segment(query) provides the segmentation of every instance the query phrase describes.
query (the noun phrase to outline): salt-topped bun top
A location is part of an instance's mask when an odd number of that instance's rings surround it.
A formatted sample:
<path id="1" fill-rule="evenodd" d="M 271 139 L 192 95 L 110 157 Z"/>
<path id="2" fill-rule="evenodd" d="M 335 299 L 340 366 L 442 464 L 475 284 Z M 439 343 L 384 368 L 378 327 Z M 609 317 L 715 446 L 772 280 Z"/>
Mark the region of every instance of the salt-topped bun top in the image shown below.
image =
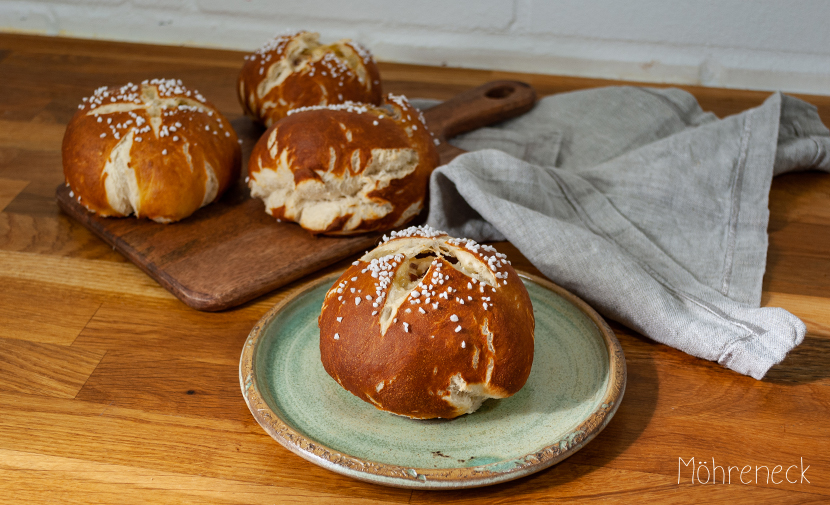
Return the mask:
<path id="1" fill-rule="evenodd" d="M 491 247 L 466 239 L 458 239 L 425 226 L 412 227 L 387 237 L 377 248 L 367 253 L 346 270 L 326 295 L 319 320 L 321 361 L 328 374 L 347 390 L 382 410 L 413 418 L 451 418 L 475 411 L 486 398 L 505 398 L 519 391 L 529 377 L 534 353 L 534 315 L 527 290 L 505 256 Z"/>
<path id="2" fill-rule="evenodd" d="M 379 104 L 382 98 L 379 72 L 371 53 L 357 42 L 345 39 L 326 45 L 319 43 L 319 33 L 302 31 L 294 34 L 279 36 L 269 41 L 253 54 L 246 57 L 238 81 L 238 96 L 245 113 L 257 121 L 269 126 L 286 115 L 289 110 L 306 106 L 337 104 L 349 101 Z"/>
<path id="3" fill-rule="evenodd" d="M 422 115 L 402 97 L 389 95 L 382 106 L 352 103 L 296 109 L 265 132 L 254 148 L 248 164 L 248 184 L 252 195 L 265 201 L 266 212 L 280 220 L 294 221 L 312 233 L 343 235 L 395 228 L 404 225 L 423 209 L 429 176 L 438 163 L 438 156 L 432 136 L 427 129 Z"/>
<path id="4" fill-rule="evenodd" d="M 146 217 L 166 224 L 185 218 L 201 207 L 215 201 L 239 176 L 241 165 L 241 153 L 236 134 L 227 120 L 197 91 L 187 89 L 180 80 L 153 79 L 137 84 L 129 83 L 120 87 L 100 87 L 90 98 L 85 98 L 67 127 L 62 146 L 64 174 L 72 196 L 87 209 L 102 216 L 129 216 Z"/>

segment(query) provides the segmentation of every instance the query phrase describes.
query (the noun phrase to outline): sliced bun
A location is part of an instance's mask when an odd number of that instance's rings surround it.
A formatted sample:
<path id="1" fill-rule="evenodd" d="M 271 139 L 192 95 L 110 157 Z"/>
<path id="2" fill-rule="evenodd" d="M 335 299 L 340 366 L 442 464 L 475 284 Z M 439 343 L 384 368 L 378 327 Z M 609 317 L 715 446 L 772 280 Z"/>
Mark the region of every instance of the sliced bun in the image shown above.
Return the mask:
<path id="1" fill-rule="evenodd" d="M 352 103 L 296 109 L 265 132 L 252 151 L 248 167 L 248 183 L 252 195 L 265 201 L 266 212 L 280 220 L 295 221 L 311 233 L 341 235 L 389 229 L 403 225 L 419 213 L 423 207 L 429 176 L 438 163 L 438 155 L 431 135 L 427 130 L 422 115 L 402 97 L 389 95 L 382 106 Z"/>
<path id="2" fill-rule="evenodd" d="M 89 210 L 102 216 L 138 216 L 164 223 L 174 222 L 189 216 L 199 208 L 216 200 L 239 176 L 241 165 L 241 152 L 236 135 L 229 122 L 199 93 L 185 88 L 180 81 L 155 79 L 136 84 L 130 83 L 122 87 L 98 88 L 90 99 L 86 97 L 67 127 L 62 146 L 64 176 L 74 198 Z"/>
<path id="3" fill-rule="evenodd" d="M 279 36 L 264 45 L 252 55 L 248 55 L 238 78 L 238 96 L 245 113 L 256 121 L 268 126 L 286 116 L 288 111 L 300 107 L 344 103 L 348 101 L 380 104 L 382 96 L 379 72 L 371 53 L 361 45 L 346 38 L 329 45 L 320 45 L 318 33 L 302 31 L 294 34 Z"/>
<path id="4" fill-rule="evenodd" d="M 530 373 L 534 352 L 534 315 L 527 290 L 505 257 L 490 246 L 480 245 L 471 240 L 454 238 L 428 227 L 411 227 L 387 239 L 348 268 L 326 295 L 319 318 L 321 361 L 328 374 L 351 393 L 385 411 L 413 418 L 451 418 L 475 411 L 485 399 L 510 397 L 522 388 Z"/>

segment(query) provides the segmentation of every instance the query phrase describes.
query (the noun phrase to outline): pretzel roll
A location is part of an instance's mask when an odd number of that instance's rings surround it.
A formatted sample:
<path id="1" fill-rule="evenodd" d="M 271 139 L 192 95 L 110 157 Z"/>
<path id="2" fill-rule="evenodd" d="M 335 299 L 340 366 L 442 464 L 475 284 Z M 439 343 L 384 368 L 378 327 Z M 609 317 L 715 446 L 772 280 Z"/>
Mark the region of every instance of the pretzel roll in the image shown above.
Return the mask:
<path id="1" fill-rule="evenodd" d="M 289 110 L 306 106 L 338 104 L 350 101 L 380 104 L 382 96 L 379 72 L 371 53 L 361 45 L 346 38 L 329 45 L 320 45 L 318 33 L 302 31 L 294 34 L 279 36 L 267 43 L 253 54 L 245 57 L 245 62 L 238 78 L 238 96 L 245 113 L 256 121 L 268 126 L 286 116 Z"/>
<path id="2" fill-rule="evenodd" d="M 67 127 L 62 146 L 64 175 L 74 197 L 91 212 L 104 216 L 129 216 L 144 217 L 163 223 L 178 221 L 217 199 L 239 176 L 241 165 L 241 153 L 236 134 L 227 120 L 199 93 L 185 88 L 180 81 L 154 79 L 140 83 L 110 88 L 103 87 L 96 90 L 92 97 L 85 98 Z"/>
<path id="3" fill-rule="evenodd" d="M 529 376 L 534 354 L 534 315 L 528 292 L 506 258 L 490 246 L 480 245 L 469 239 L 457 239 L 426 227 L 411 227 L 388 238 L 349 267 L 326 295 L 319 318 L 321 361 L 328 374 L 347 390 L 381 410 L 412 418 L 452 418 L 475 411 L 486 398 L 504 398 L 519 392 Z"/>
<path id="4" fill-rule="evenodd" d="M 313 234 L 344 235 L 377 230 L 386 230 L 403 225 L 420 212 L 423 206 L 429 176 L 438 163 L 438 155 L 431 135 L 427 130 L 422 115 L 402 97 L 389 95 L 381 107 L 352 103 L 296 109 L 265 132 L 252 151 L 248 167 L 248 184 L 252 195 L 265 201 L 266 212 L 280 220 L 294 221 Z"/>

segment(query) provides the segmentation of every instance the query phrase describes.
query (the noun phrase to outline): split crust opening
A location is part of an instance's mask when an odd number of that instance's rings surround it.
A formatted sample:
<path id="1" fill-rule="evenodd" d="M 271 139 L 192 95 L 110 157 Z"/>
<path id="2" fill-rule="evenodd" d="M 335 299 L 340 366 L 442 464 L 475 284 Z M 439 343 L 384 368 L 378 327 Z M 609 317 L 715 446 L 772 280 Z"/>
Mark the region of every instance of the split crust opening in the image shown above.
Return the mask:
<path id="1" fill-rule="evenodd" d="M 371 87 L 371 82 L 359 54 L 348 44 L 346 39 L 327 45 L 319 44 L 319 33 L 303 32 L 289 42 L 286 47 L 282 59 L 269 67 L 265 78 L 258 85 L 256 89 L 257 96 L 262 99 L 273 89 L 279 86 L 292 74 L 306 71 L 313 64 L 327 57 L 339 60 L 346 66 L 343 70 L 350 70 L 368 91 Z"/>
<path id="2" fill-rule="evenodd" d="M 380 310 L 379 320 L 381 335 L 385 335 L 388 329 L 398 316 L 398 311 L 413 291 L 422 281 L 438 268 L 446 269 L 448 265 L 478 283 L 491 287 L 497 286 L 497 279 L 491 270 L 478 258 L 460 246 L 448 245 L 445 236 L 434 239 L 421 238 L 396 240 L 382 244 L 362 257 L 361 261 L 370 262 L 375 259 L 380 260 L 387 256 L 402 255 L 401 266 L 394 274 L 383 306 Z M 507 395 L 499 389 L 491 387 L 490 382 L 494 368 L 495 349 L 493 345 L 493 334 L 485 317 L 480 331 L 486 338 L 487 351 L 486 374 L 484 382 L 478 383 L 467 383 L 459 372 L 452 376 L 448 388 L 440 392 L 440 397 L 460 413 L 471 413 L 477 410 L 485 400 L 492 398 L 502 398 Z M 478 368 L 482 351 L 475 347 L 473 351 L 472 361 L 473 368 Z"/>
<path id="3" fill-rule="evenodd" d="M 304 180 L 296 185 L 287 148 L 283 149 L 276 161 L 275 168 L 263 168 L 261 157 L 258 162 L 260 170 L 252 173 L 250 187 L 252 196 L 262 198 L 269 213 L 273 215 L 276 209 L 283 208 L 283 218 L 298 222 L 304 229 L 325 231 L 333 222 L 348 218 L 341 231 L 347 232 L 356 228 L 364 221 L 369 221 L 383 218 L 393 211 L 393 204 L 380 198 L 369 196 L 372 192 L 386 188 L 392 181 L 406 177 L 417 169 L 419 161 L 418 153 L 413 149 L 371 149 L 371 156 L 365 168 L 359 166 L 360 154 L 357 149 L 351 153 L 351 169 L 337 175 L 329 171 L 316 171 L 318 178 Z M 422 198 L 405 210 L 401 218 L 401 224 L 421 210 Z M 331 168 L 338 163 L 335 152 L 331 149 Z M 271 152 L 276 155 L 278 147 L 275 141 Z M 276 137 L 276 129 L 271 137 Z"/>
<path id="4" fill-rule="evenodd" d="M 102 172 L 107 201 L 111 208 L 123 216 L 135 215 L 140 218 L 142 193 L 137 174 L 138 166 L 133 162 L 131 153 L 135 140 L 135 130 L 132 129 L 124 135 L 110 152 Z M 201 113 L 209 110 L 205 105 L 194 99 L 183 97 L 160 97 L 156 86 L 141 84 L 140 103 L 128 103 L 122 102 L 103 105 L 90 110 L 87 115 L 99 116 L 128 112 L 135 112 L 140 115 L 136 120 L 137 128 L 142 120 L 148 123 L 156 139 L 160 138 L 162 115 L 166 110 L 176 110 L 180 107 L 186 107 Z M 205 186 L 200 208 L 212 202 L 218 196 L 219 184 L 215 169 L 206 161 L 202 168 L 205 173 Z M 195 170 L 189 150 L 189 143 L 183 139 L 182 149 L 191 172 Z M 159 222 L 170 222 L 170 219 L 162 216 L 153 219 Z"/>
<path id="5" fill-rule="evenodd" d="M 492 287 L 496 285 L 496 278 L 483 262 L 475 256 L 459 247 L 448 246 L 443 238 L 433 239 L 418 238 L 398 240 L 382 244 L 362 257 L 361 261 L 369 262 L 386 256 L 399 254 L 404 256 L 402 263 L 408 267 L 398 269 L 393 278 L 380 315 L 381 334 L 385 334 L 397 314 L 399 308 L 425 276 L 434 270 L 436 261 L 442 260 L 456 270 L 476 281 Z"/>

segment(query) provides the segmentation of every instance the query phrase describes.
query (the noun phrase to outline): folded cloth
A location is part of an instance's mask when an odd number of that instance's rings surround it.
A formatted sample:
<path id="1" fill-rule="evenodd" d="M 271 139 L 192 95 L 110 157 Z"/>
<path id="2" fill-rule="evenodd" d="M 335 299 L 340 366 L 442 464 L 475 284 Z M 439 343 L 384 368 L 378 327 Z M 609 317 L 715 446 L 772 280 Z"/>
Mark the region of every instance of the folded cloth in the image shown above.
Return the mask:
<path id="1" fill-rule="evenodd" d="M 509 240 L 545 275 L 590 303 L 605 316 L 618 321 L 652 339 L 758 379 L 802 341 L 806 330 L 801 320 L 781 308 L 759 308 L 767 253 L 768 198 L 772 175 L 806 168 L 830 171 L 830 135 L 813 106 L 789 96 L 774 94 L 758 107 L 721 120 L 701 110 L 695 99 L 683 90 L 613 87 L 559 94 L 542 99 L 527 115 L 454 139 L 453 144 L 470 151 L 432 173 L 428 225 L 480 241 Z"/>

